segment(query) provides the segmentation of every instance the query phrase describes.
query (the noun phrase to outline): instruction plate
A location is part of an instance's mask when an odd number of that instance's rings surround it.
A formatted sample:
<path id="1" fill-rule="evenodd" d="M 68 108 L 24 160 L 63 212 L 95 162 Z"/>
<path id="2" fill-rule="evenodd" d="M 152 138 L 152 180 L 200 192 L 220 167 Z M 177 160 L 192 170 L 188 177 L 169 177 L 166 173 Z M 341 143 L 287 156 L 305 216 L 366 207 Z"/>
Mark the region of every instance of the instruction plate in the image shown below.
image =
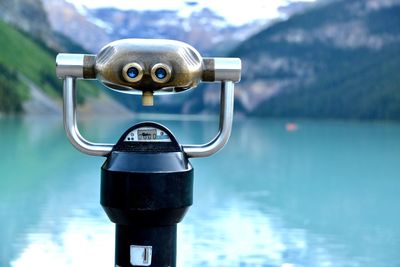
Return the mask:
<path id="1" fill-rule="evenodd" d="M 127 142 L 171 142 L 171 140 L 167 134 L 162 130 L 152 127 L 144 127 L 133 130 L 126 137 L 124 141 Z"/>

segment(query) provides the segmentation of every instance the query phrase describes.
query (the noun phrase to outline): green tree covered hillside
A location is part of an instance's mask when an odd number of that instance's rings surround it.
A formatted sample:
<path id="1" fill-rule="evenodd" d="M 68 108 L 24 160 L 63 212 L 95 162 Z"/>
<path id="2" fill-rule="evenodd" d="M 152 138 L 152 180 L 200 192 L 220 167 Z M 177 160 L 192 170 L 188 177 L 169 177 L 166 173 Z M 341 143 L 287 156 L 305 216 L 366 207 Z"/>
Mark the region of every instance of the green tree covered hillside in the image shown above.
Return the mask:
<path id="1" fill-rule="evenodd" d="M 55 74 L 55 59 L 57 52 L 49 48 L 43 43 L 33 38 L 28 34 L 21 31 L 3 22 L 0 22 L 0 112 L 10 113 L 11 112 L 23 112 L 23 102 L 30 99 L 31 95 L 29 89 L 30 85 L 34 84 L 46 94 L 56 101 L 60 101 L 62 93 L 62 82 L 58 80 Z M 79 99 L 81 103 L 84 101 L 84 95 L 97 94 L 95 89 L 92 85 L 80 82 Z"/>

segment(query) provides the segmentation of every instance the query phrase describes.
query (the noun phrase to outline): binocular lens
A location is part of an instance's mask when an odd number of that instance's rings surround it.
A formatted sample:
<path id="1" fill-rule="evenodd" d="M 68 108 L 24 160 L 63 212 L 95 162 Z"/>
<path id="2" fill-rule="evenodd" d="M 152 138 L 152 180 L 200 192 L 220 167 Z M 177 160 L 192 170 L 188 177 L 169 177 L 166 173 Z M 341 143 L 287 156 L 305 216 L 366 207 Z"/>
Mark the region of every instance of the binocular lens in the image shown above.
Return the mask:
<path id="1" fill-rule="evenodd" d="M 155 72 L 156 77 L 161 80 L 165 79 L 167 76 L 167 71 L 163 68 L 157 68 Z"/>
<path id="2" fill-rule="evenodd" d="M 143 70 L 142 66 L 138 63 L 136 62 L 132 62 L 134 63 L 129 63 L 126 65 L 124 67 L 122 71 L 122 75 L 127 82 L 134 83 L 139 82 L 142 78 L 143 74 Z"/>
<path id="3" fill-rule="evenodd" d="M 129 77 L 133 79 L 137 77 L 139 73 L 139 70 L 135 67 L 130 67 L 127 71 L 128 78 Z"/>
<path id="4" fill-rule="evenodd" d="M 162 63 L 158 63 L 154 65 L 151 70 L 151 76 L 153 81 L 157 83 L 167 83 L 170 79 L 172 75 L 171 67 L 166 64 Z"/>

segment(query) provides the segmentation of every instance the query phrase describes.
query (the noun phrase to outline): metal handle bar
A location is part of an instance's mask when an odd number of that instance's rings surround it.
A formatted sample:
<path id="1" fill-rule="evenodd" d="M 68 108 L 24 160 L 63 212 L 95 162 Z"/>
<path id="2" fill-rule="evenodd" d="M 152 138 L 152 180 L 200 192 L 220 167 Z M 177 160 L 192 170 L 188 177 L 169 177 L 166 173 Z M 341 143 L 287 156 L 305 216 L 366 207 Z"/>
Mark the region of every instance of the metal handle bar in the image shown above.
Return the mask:
<path id="1" fill-rule="evenodd" d="M 113 147 L 113 144 L 94 143 L 86 140 L 80 133 L 77 124 L 76 109 L 77 111 L 76 100 L 76 77 L 65 77 L 64 82 L 64 125 L 67 136 L 72 144 L 80 151 L 86 154 L 94 156 L 107 156 L 111 151 Z M 188 157 L 207 157 L 219 151 L 225 145 L 229 138 L 231 133 L 233 117 L 234 99 L 234 82 L 230 81 L 224 81 L 221 83 L 220 112 L 220 116 L 219 131 L 216 137 L 211 141 L 202 145 L 182 145 L 184 151 Z"/>

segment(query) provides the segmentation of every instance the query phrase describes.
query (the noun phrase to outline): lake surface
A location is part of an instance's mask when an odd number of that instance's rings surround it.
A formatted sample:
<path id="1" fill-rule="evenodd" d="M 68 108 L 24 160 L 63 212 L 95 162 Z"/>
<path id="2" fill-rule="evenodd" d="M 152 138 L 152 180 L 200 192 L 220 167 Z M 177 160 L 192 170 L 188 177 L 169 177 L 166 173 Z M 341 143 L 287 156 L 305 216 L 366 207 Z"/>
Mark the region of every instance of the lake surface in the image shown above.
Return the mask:
<path id="1" fill-rule="evenodd" d="M 231 140 L 224 150 L 211 158 L 191 160 L 195 170 L 195 190 L 194 203 L 184 220 L 178 227 L 178 267 L 246 267 L 343 266 L 400 267 L 400 124 L 323 121 L 297 121 L 297 131 L 288 131 L 284 120 L 237 119 Z M 29 266 L 52 267 L 113 266 L 114 248 L 114 225 L 110 223 L 99 203 L 99 170 L 104 159 L 84 155 L 75 150 L 66 140 L 60 118 L 55 117 L 0 118 L 0 230 L 0 267 L 25 267 Z M 202 142 L 211 138 L 216 131 L 217 120 L 183 120 L 165 119 L 160 121 L 171 129 L 182 143 Z M 114 142 L 125 129 L 135 123 L 136 119 L 88 118 L 81 122 L 82 131 L 90 140 Z"/>

